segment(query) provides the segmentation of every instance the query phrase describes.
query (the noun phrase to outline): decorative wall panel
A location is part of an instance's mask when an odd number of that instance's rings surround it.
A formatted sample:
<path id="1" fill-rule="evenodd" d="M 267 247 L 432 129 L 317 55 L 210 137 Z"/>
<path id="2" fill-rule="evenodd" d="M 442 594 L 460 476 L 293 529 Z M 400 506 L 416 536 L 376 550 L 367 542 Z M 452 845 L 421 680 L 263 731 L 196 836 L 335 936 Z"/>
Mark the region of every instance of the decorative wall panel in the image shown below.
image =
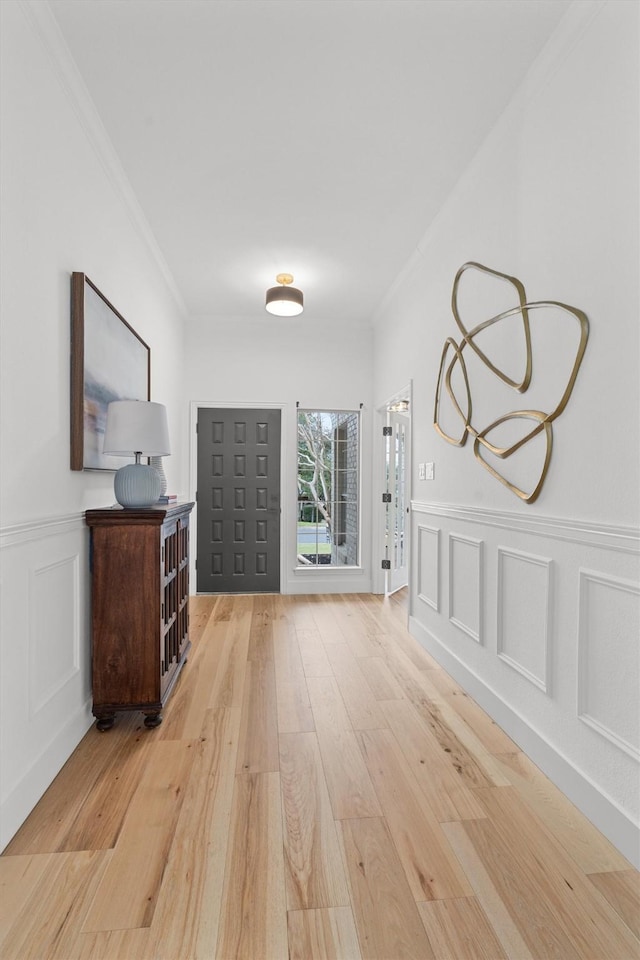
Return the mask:
<path id="1" fill-rule="evenodd" d="M 448 613 L 450 621 L 457 627 L 478 642 L 482 643 L 483 595 L 483 541 L 468 537 L 455 533 L 449 533 L 449 595 Z"/>
<path id="2" fill-rule="evenodd" d="M 79 610 L 79 558 L 77 554 L 44 566 L 38 566 L 30 571 L 29 604 L 27 613 L 29 654 L 29 713 L 31 717 L 43 710 L 68 682 L 78 673 L 80 661 Z M 53 634 L 64 639 L 64 643 L 52 643 Z"/>
<path id="3" fill-rule="evenodd" d="M 578 714 L 581 720 L 635 759 L 640 760 L 640 727 L 638 705 L 638 692 L 640 688 L 640 584 L 586 570 L 580 570 L 578 690 Z"/>
<path id="4" fill-rule="evenodd" d="M 4 598 L 11 597 L 12 602 L 0 604 L 0 698 L 3 720 L 0 726 L 0 850 L 7 842 L 39 799 L 91 724 L 88 533 L 81 515 L 58 516 L 4 528 L 0 533 L 0 577 Z"/>
<path id="5" fill-rule="evenodd" d="M 524 552 L 498 547 L 497 612 L 497 642 L 498 654 L 502 660 L 545 692 L 549 692 L 548 668 L 551 625 L 552 561 Z"/>
<path id="6" fill-rule="evenodd" d="M 518 514 L 463 504 L 411 501 L 414 568 L 410 630 L 434 658 L 630 860 L 638 863 L 638 768 L 640 760 L 640 577 L 640 531 L 637 526 L 610 525 L 536 513 Z M 441 530 L 440 579 L 445 598 L 440 612 L 417 598 L 421 589 L 429 596 L 424 574 L 417 576 L 425 546 L 433 536 L 420 530 Z M 460 631 L 479 634 L 482 643 L 468 642 Z"/>
<path id="7" fill-rule="evenodd" d="M 418 545 L 417 549 L 418 569 L 418 598 L 430 606 L 438 613 L 440 609 L 439 596 L 440 533 L 440 529 L 420 524 L 418 524 Z"/>

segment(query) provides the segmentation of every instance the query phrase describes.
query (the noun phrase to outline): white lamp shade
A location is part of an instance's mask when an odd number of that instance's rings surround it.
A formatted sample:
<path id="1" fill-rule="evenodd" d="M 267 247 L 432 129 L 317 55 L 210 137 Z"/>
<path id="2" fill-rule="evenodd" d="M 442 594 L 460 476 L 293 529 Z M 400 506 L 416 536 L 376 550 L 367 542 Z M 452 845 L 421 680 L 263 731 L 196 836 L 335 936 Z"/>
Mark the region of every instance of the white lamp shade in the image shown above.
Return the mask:
<path id="1" fill-rule="evenodd" d="M 145 401 L 120 400 L 109 403 L 107 410 L 107 418 L 103 448 L 103 453 L 115 456 L 130 456 L 134 453 L 140 453 L 146 456 L 165 456 L 170 454 L 170 448 L 166 408 L 163 404 Z"/>

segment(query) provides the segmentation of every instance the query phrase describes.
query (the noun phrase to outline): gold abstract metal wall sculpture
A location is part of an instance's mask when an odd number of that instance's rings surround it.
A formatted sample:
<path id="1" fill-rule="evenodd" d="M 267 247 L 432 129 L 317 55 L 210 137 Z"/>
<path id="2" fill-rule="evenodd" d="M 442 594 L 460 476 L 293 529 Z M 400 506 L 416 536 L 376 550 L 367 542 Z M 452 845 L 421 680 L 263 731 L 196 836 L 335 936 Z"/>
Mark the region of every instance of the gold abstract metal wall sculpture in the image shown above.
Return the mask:
<path id="1" fill-rule="evenodd" d="M 447 441 L 458 446 L 463 446 L 466 442 L 470 427 L 470 420 L 472 407 L 469 383 L 461 348 L 457 344 L 452 338 L 447 338 L 444 345 L 439 369 L 434 408 L 434 426 L 437 432 Z M 439 423 L 439 413 L 444 369 L 449 348 L 454 350 L 456 356 L 448 368 L 445 380 L 445 386 L 457 412 L 464 422 L 464 427 L 460 439 L 449 436 L 441 427 Z M 467 398 L 467 415 L 465 416 L 460 408 L 451 387 L 450 378 L 453 367 L 459 359 L 466 388 Z"/>
<path id="2" fill-rule="evenodd" d="M 586 315 L 579 309 L 557 301 L 541 301 L 527 302 L 524 286 L 518 279 L 488 268 L 476 262 L 467 262 L 459 269 L 454 280 L 451 303 L 455 321 L 462 335 L 460 344 L 450 337 L 445 340 L 441 357 L 436 386 L 433 420 L 434 428 L 443 439 L 456 446 L 464 446 L 469 435 L 474 438 L 473 450 L 476 460 L 493 476 L 525 502 L 533 503 L 539 495 L 548 471 L 553 443 L 552 423 L 565 409 L 572 392 L 586 347 L 589 329 Z M 518 410 L 502 415 L 480 430 L 472 425 L 472 395 L 468 365 L 465 361 L 464 350 L 468 346 L 486 369 L 508 387 L 520 393 L 525 393 L 531 385 L 533 374 L 533 356 L 531 332 L 531 322 L 544 310 L 555 310 L 577 321 L 579 328 L 579 340 L 567 382 L 559 400 L 550 412 L 538 410 Z M 494 279 L 511 286 L 517 304 L 482 321 L 469 330 L 461 318 L 459 282 L 468 271 L 476 271 L 490 280 Z M 498 325 L 500 329 L 509 321 L 513 321 L 521 317 L 525 360 L 523 377 L 519 380 L 512 378 L 477 345 L 476 339 L 482 332 Z M 482 448 L 501 460 L 506 460 L 543 432 L 545 443 L 543 462 L 538 480 L 529 493 L 511 482 L 491 465 L 481 453 Z M 506 446 L 500 446 L 491 442 L 487 436 L 504 424 L 521 420 L 530 421 L 535 425 L 515 441 Z M 453 411 L 462 423 L 461 435 L 453 437 L 441 424 L 441 405 L 443 388 L 449 397 Z M 452 382 L 452 376 L 458 364 L 465 396 L 461 402 L 457 397 Z M 453 357 L 447 361 L 451 350 Z"/>
<path id="3" fill-rule="evenodd" d="M 531 342 L 528 311 L 524 286 L 517 278 L 492 270 L 476 262 L 467 262 L 459 269 L 454 280 L 452 295 L 452 311 L 456 322 L 463 336 L 464 341 L 468 343 L 485 365 L 504 382 L 519 392 L 525 392 L 530 383 L 532 371 Z M 488 276 L 493 277 L 512 286 L 518 298 L 518 306 L 489 319 L 475 327 L 472 331 L 468 332 L 460 317 L 458 306 L 458 299 L 460 282 L 465 272 L 470 270 L 476 270 Z M 504 318 L 518 314 L 522 316 L 523 326 L 526 348 L 526 366 L 523 380 L 519 384 L 510 378 L 489 360 L 485 354 L 474 341 L 474 337 L 487 327 L 492 325 Z"/>
<path id="4" fill-rule="evenodd" d="M 539 494 L 546 476 L 551 456 L 553 440 L 553 432 L 551 424 L 543 412 L 530 410 L 512 412 L 500 418 L 480 433 L 474 441 L 474 456 L 488 472 L 524 501 L 530 503 L 535 501 Z M 506 459 L 541 431 L 545 431 L 546 447 L 544 461 L 538 482 L 532 491 L 528 494 L 520 488 L 510 482 L 484 459 L 480 452 L 480 445 L 483 444 L 494 451 L 496 449 L 486 442 L 486 434 L 503 423 L 516 418 L 523 418 L 529 420 L 537 421 L 537 427 L 526 436 L 508 449 L 495 454 L 502 459 Z"/>

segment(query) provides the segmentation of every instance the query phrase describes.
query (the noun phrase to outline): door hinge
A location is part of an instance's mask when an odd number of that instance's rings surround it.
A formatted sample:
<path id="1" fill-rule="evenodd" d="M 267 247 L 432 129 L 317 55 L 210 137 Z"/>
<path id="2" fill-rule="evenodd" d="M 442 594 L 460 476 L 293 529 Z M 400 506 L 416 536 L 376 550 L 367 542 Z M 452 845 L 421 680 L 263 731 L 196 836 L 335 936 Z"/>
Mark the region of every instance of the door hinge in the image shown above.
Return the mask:
<path id="1" fill-rule="evenodd" d="M 392 435 L 392 427 L 390 426 L 383 426 L 383 437 L 390 436 Z"/>
<path id="2" fill-rule="evenodd" d="M 391 561 L 387 559 L 383 559 L 381 562 L 381 568 L 384 570 L 390 570 L 391 568 Z"/>
<path id="3" fill-rule="evenodd" d="M 382 494 L 382 502 L 385 503 L 391 503 L 392 501 L 392 496 L 390 492 L 386 492 Z"/>

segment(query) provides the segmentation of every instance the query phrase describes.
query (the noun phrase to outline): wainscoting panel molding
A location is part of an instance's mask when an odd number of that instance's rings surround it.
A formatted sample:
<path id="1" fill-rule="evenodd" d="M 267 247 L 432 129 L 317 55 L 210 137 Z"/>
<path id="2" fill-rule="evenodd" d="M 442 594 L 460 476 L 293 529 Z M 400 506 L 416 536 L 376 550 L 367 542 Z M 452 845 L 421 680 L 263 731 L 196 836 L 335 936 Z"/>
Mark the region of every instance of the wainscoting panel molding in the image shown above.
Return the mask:
<path id="1" fill-rule="evenodd" d="M 440 609 L 439 594 L 440 536 L 440 528 L 432 527 L 422 524 L 418 524 L 418 547 L 417 551 L 418 565 L 418 595 L 419 599 L 433 608 L 438 613 Z"/>
<path id="2" fill-rule="evenodd" d="M 444 646 L 438 638 L 414 617 L 410 617 L 409 631 L 443 667 L 519 746 L 531 759 L 632 863 L 636 868 L 640 870 L 640 833 L 636 819 L 609 796 L 602 786 L 588 776 L 558 748 L 522 711 L 507 703 L 485 680 L 467 666 L 461 658 Z"/>
<path id="3" fill-rule="evenodd" d="M 601 547 L 606 549 L 636 556 L 640 555 L 640 531 L 634 527 L 587 523 L 569 518 L 546 517 L 538 514 L 527 516 L 513 512 L 499 511 L 462 505 L 411 501 L 412 512 L 418 515 L 423 514 L 476 524 L 481 524 L 520 533 L 536 535 L 545 539 L 558 540 L 590 547 Z"/>
<path id="4" fill-rule="evenodd" d="M 2 595 L 0 637 L 0 849 L 5 846 L 71 754 L 91 723 L 88 533 L 82 515 L 46 518 L 0 530 Z"/>
<path id="5" fill-rule="evenodd" d="M 578 636 L 578 715 L 582 721 L 621 750 L 640 761 L 640 718 L 637 704 L 640 687 L 640 584 L 587 570 L 581 569 Z M 631 712 L 624 706 L 629 703 L 637 705 Z"/>
<path id="6" fill-rule="evenodd" d="M 552 621 L 552 563 L 550 559 L 498 546 L 497 615 L 497 655 L 506 663 L 543 691 L 549 693 L 548 663 Z"/>
<path id="7" fill-rule="evenodd" d="M 31 719 L 50 705 L 52 700 L 78 673 L 80 668 L 79 593 L 79 565 L 80 557 L 77 553 L 44 566 L 38 566 L 30 571 L 29 600 L 26 616 L 29 647 L 29 714 Z M 64 637 L 64 643 L 51 643 L 53 631 L 60 637 Z"/>
<path id="8" fill-rule="evenodd" d="M 449 594 L 448 613 L 449 619 L 454 625 L 474 639 L 477 643 L 482 643 L 483 598 L 483 541 L 455 533 L 449 533 Z"/>
<path id="9" fill-rule="evenodd" d="M 544 517 L 534 508 L 508 512 L 448 503 L 413 501 L 411 505 L 413 551 L 410 584 L 410 631 L 533 760 L 635 865 L 640 865 L 640 706 L 640 530 L 562 517 Z M 439 606 L 434 601 L 437 582 L 441 597 Z"/>

